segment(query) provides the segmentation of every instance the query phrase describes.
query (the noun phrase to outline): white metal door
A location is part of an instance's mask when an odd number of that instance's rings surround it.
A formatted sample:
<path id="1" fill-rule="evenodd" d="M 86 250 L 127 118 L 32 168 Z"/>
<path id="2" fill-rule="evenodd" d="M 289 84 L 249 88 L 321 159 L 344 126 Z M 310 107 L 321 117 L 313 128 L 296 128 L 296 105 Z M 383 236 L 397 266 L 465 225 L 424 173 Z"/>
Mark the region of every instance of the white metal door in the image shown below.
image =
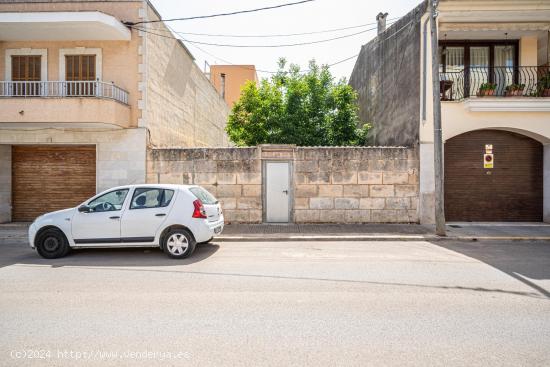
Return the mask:
<path id="1" fill-rule="evenodd" d="M 266 162 L 266 218 L 267 222 L 284 223 L 289 222 L 289 197 L 290 192 L 289 183 L 289 162 Z"/>

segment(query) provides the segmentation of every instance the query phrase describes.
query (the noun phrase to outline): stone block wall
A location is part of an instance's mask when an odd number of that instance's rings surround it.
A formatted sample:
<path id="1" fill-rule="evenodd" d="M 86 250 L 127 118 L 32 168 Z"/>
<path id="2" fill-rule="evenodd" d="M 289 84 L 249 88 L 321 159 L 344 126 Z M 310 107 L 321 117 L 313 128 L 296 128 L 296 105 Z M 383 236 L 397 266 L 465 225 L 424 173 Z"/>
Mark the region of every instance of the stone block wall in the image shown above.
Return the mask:
<path id="1" fill-rule="evenodd" d="M 143 34 L 145 47 L 144 76 L 146 83 L 142 86 L 145 90 L 143 123 L 150 129 L 150 142 L 157 147 L 226 147 L 230 145 L 225 130 L 227 119 L 230 109 L 224 100 L 194 61 L 194 57 L 182 42 L 168 37 L 160 37 L 155 34 L 171 34 L 164 22 L 150 24 L 149 33 Z M 159 20 L 159 16 L 153 8 L 148 6 L 148 20 Z"/>
<path id="2" fill-rule="evenodd" d="M 294 182 L 294 221 L 298 223 L 363 223 L 418 222 L 418 160 L 415 150 L 406 148 L 311 148 L 305 147 L 295 149 Z"/>
<path id="3" fill-rule="evenodd" d="M 258 148 L 190 148 L 188 149 L 154 149 L 149 151 L 147 167 L 147 183 L 196 184 L 203 186 L 220 200 L 226 221 L 236 223 L 262 223 L 262 193 L 261 162 Z"/>
<path id="4" fill-rule="evenodd" d="M 415 146 L 419 141 L 419 131 L 421 104 L 421 96 L 418 89 L 421 84 L 421 48 L 422 30 L 421 19 L 426 11 L 427 1 L 422 1 L 418 6 L 391 25 L 383 32 L 366 44 L 362 46 L 349 80 L 349 84 L 356 90 L 358 97 L 359 114 L 361 121 L 366 121 L 372 124 L 372 128 L 369 132 L 370 142 L 375 145 L 388 146 Z"/>
<path id="5" fill-rule="evenodd" d="M 263 189 L 262 160 L 278 160 L 290 162 L 293 170 L 291 186 L 291 220 L 297 223 L 418 223 L 418 158 L 416 150 L 410 148 L 390 147 L 376 148 L 330 147 L 261 146 L 246 148 L 199 148 L 177 149 L 152 149 L 148 151 L 147 183 L 201 184 L 216 196 L 222 204 L 227 222 L 238 223 L 261 223 L 263 218 Z"/>

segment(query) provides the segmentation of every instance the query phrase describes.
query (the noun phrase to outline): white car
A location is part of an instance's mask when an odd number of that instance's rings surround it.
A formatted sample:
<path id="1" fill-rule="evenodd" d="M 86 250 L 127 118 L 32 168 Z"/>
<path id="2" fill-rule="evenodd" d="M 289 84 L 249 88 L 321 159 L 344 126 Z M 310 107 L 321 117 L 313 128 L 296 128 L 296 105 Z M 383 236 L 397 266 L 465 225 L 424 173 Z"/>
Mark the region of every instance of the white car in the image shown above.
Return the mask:
<path id="1" fill-rule="evenodd" d="M 191 185 L 147 185 L 132 185 L 116 187 L 105 191 L 91 198 L 77 207 L 48 213 L 37 218 L 29 228 L 29 243 L 42 257 L 50 259 L 65 256 L 71 248 L 110 247 L 159 247 L 171 258 L 185 258 L 192 254 L 197 243 L 206 243 L 223 231 L 224 221 L 221 207 L 215 197 L 202 187 Z"/>

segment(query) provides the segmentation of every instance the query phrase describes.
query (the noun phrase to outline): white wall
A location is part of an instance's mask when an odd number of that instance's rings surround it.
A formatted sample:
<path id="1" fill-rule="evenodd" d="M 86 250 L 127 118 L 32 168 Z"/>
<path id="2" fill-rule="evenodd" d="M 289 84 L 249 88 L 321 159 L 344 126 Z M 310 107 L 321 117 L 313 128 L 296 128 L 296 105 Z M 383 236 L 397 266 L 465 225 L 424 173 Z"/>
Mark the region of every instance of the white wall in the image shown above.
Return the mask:
<path id="1" fill-rule="evenodd" d="M 477 98 L 473 97 L 464 102 L 442 102 L 442 127 L 443 141 L 466 132 L 481 129 L 502 129 L 522 134 L 533 138 L 544 144 L 550 144 L 550 98 Z M 431 39 L 428 25 L 427 42 L 426 46 L 421 42 L 420 48 L 426 47 L 428 58 L 426 62 L 427 75 L 423 75 L 423 61 L 421 55 L 421 75 L 419 87 L 421 98 L 425 93 L 426 99 L 426 120 L 422 120 L 422 105 L 425 101 L 421 100 L 419 139 L 420 143 L 420 183 L 419 214 L 420 222 L 426 224 L 434 223 L 434 171 L 433 144 L 434 138 L 432 113 L 433 109 L 432 97 L 431 58 Z M 520 64 L 526 66 L 538 65 L 537 54 L 538 47 L 537 37 L 526 37 L 520 38 Z M 544 205 L 545 221 L 550 221 L 550 154 L 545 146 L 544 168 L 545 172 L 544 181 L 545 194 Z M 426 94 L 422 89 L 422 78 L 426 78 Z M 474 111 L 475 108 L 493 109 L 490 111 Z M 423 17 L 422 24 L 427 17 Z"/>
<path id="2" fill-rule="evenodd" d="M 96 193 L 112 187 L 120 185 L 145 183 L 146 171 L 146 129 L 139 128 L 137 129 L 105 130 L 72 130 L 68 129 L 62 130 L 53 129 L 23 130 L 0 130 L 0 222 L 9 222 L 11 218 L 11 153 L 11 145 L 26 144 L 50 144 L 54 145 L 89 144 L 96 144 Z"/>

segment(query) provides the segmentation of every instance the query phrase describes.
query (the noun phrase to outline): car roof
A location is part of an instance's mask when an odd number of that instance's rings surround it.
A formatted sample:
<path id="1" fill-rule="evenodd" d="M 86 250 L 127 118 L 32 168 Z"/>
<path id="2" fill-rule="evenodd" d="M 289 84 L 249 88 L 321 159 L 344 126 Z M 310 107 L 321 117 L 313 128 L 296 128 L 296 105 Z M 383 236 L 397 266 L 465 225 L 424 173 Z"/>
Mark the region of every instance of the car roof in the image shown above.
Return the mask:
<path id="1" fill-rule="evenodd" d="M 150 188 L 152 187 L 157 188 L 168 189 L 177 190 L 186 189 L 194 187 L 198 187 L 198 185 L 189 185 L 169 184 L 133 184 L 129 185 L 124 185 L 110 188 L 104 191 L 109 191 L 113 190 L 129 188 Z"/>

